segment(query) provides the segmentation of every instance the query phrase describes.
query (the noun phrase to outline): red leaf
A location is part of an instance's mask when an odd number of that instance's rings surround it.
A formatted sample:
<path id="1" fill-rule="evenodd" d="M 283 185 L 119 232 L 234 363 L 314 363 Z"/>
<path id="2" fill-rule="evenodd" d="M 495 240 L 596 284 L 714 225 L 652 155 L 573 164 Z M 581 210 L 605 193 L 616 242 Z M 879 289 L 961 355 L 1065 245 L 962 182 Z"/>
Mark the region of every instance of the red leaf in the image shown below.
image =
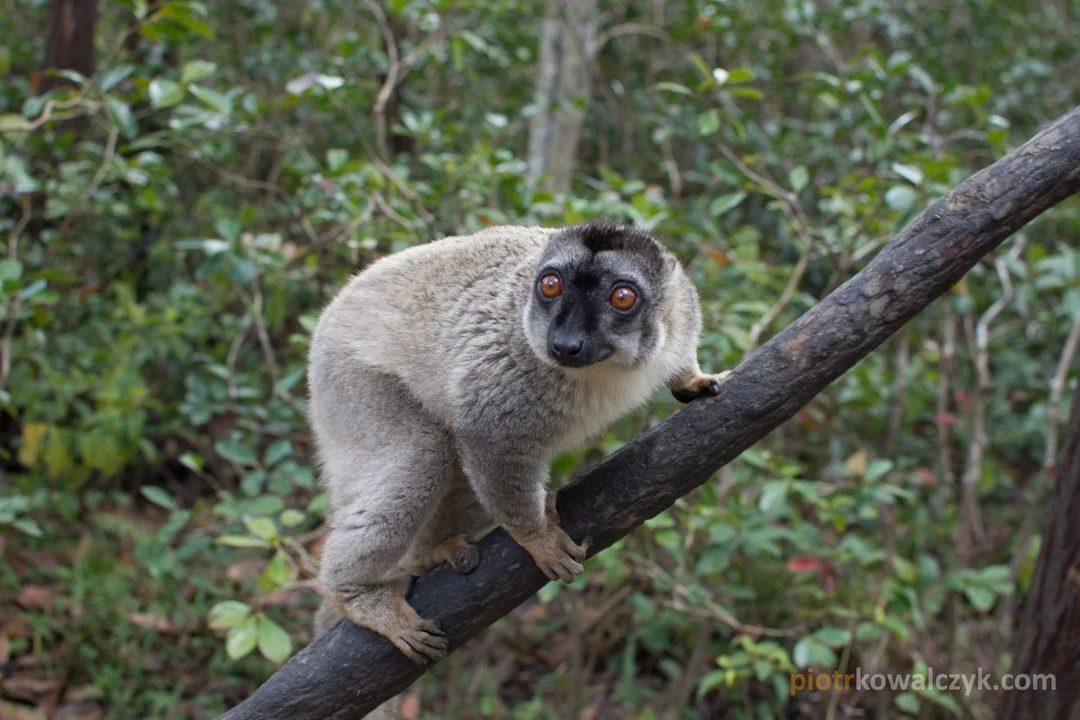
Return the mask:
<path id="1" fill-rule="evenodd" d="M 936 423 L 940 425 L 955 425 L 958 421 L 957 416 L 949 412 L 942 412 L 935 416 Z"/>
<path id="2" fill-rule="evenodd" d="M 803 573 L 818 570 L 821 565 L 820 561 L 815 558 L 807 556 L 798 556 L 788 560 L 786 564 L 788 571 L 795 573 Z"/>
<path id="3" fill-rule="evenodd" d="M 937 479 L 934 473 L 926 467 L 919 467 L 914 470 L 913 473 L 923 485 L 932 486 L 936 485 Z"/>

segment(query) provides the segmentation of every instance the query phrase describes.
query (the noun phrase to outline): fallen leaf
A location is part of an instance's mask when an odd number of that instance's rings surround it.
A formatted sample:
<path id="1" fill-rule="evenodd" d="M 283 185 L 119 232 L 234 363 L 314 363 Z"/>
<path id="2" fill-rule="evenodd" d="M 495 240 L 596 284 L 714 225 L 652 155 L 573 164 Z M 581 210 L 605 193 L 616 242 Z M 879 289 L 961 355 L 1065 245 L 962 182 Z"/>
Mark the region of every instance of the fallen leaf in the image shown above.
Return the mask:
<path id="1" fill-rule="evenodd" d="M 16 603 L 28 610 L 43 610 L 51 608 L 55 601 L 55 595 L 52 590 L 43 586 L 31 585 L 25 585 L 18 592 L 15 599 Z"/>
<path id="2" fill-rule="evenodd" d="M 176 634 L 180 629 L 173 623 L 161 616 L 148 613 L 134 613 L 129 616 L 129 621 L 134 625 L 142 628 L 154 630 L 160 634 Z"/>
<path id="3" fill-rule="evenodd" d="M 51 693 L 59 687 L 59 681 L 40 678 L 36 672 L 22 672 L 0 681 L 0 689 L 8 696 L 17 700 L 34 701 Z"/>

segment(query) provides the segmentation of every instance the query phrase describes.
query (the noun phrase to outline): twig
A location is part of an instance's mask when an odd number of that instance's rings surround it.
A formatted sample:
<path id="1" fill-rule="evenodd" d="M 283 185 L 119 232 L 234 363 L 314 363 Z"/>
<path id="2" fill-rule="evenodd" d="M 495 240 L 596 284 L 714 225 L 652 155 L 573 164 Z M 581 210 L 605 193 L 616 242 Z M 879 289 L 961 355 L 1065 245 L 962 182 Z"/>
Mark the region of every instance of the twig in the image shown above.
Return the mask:
<path id="1" fill-rule="evenodd" d="M 628 558 L 636 564 L 644 575 L 653 580 L 660 578 L 683 600 L 688 601 L 690 605 L 685 605 L 678 600 L 672 600 L 665 603 L 671 608 L 701 617 L 710 618 L 740 633 L 758 637 L 764 636 L 781 637 L 794 637 L 801 633 L 801 628 L 777 629 L 756 625 L 749 625 L 741 622 L 729 611 L 717 604 L 711 598 L 705 599 L 677 580 L 657 563 L 636 553 L 631 553 Z"/>
<path id="2" fill-rule="evenodd" d="M 284 188 L 277 184 L 248 178 L 214 164 L 195 154 L 173 146 L 173 151 L 180 156 L 185 157 L 200 164 L 214 172 L 221 177 L 233 183 L 247 188 L 279 193 L 284 193 Z"/>
<path id="3" fill-rule="evenodd" d="M 227 392 L 230 399 L 236 399 L 238 395 L 235 385 L 235 367 L 239 351 L 250 329 L 249 315 L 242 318 L 240 331 L 236 335 L 231 343 L 226 357 L 227 381 Z"/>
<path id="4" fill-rule="evenodd" d="M 104 179 L 114 156 L 119 133 L 119 129 L 115 124 L 110 126 L 109 134 L 105 148 L 102 162 L 90 183 L 69 210 L 58 230 L 58 238 L 64 238 L 75 216 Z"/>
<path id="5" fill-rule="evenodd" d="M 352 127 L 368 159 L 387 180 L 407 198 L 425 226 L 425 230 L 429 238 L 434 238 L 435 219 L 422 205 L 417 194 L 407 187 L 380 156 L 371 147 L 362 129 L 349 108 L 332 95 L 328 96 L 331 103 L 342 112 Z"/>
<path id="6" fill-rule="evenodd" d="M 373 111 L 376 128 L 376 145 L 379 157 L 385 160 L 389 158 L 385 110 L 387 104 L 399 80 L 400 66 L 396 40 L 382 9 L 374 0 L 365 0 L 365 4 L 375 17 L 383 37 L 386 48 L 388 66 L 385 80 L 377 95 Z"/>
<path id="7" fill-rule="evenodd" d="M 627 35 L 645 35 L 656 39 L 667 44 L 669 37 L 668 33 L 661 28 L 653 25 L 632 22 L 616 25 L 598 34 L 595 41 L 597 54 L 610 40 Z"/>
<path id="8" fill-rule="evenodd" d="M 259 282 L 255 280 L 251 284 L 252 293 L 250 298 L 239 285 L 234 283 L 235 289 L 248 304 L 250 308 L 250 313 L 271 382 L 271 392 L 281 399 L 302 417 L 306 417 L 306 411 L 300 403 L 286 390 L 277 388 L 280 375 L 279 368 L 269 335 L 262 317 L 263 299 Z"/>
<path id="9" fill-rule="evenodd" d="M 705 620 L 697 635 L 697 641 L 677 683 L 673 685 L 668 716 L 668 720 L 679 720 L 682 716 L 683 711 L 689 704 L 698 676 L 711 659 L 711 643 L 715 628 L 710 620 Z"/>
<path id="10" fill-rule="evenodd" d="M 0 392 L 6 387 L 11 368 L 11 349 L 18 313 L 21 303 L 21 295 L 16 293 L 8 306 L 5 321 L 5 327 L 3 337 L 0 341 Z M 32 208 L 30 197 L 26 196 L 23 201 L 23 212 L 18 222 L 9 237 L 7 259 L 12 261 L 17 260 L 18 239 L 31 218 Z"/>
<path id="11" fill-rule="evenodd" d="M 758 184 L 769 195 L 782 202 L 782 206 L 796 230 L 799 234 L 810 233 L 810 227 L 803 213 L 796 194 L 785 190 L 776 183 L 753 170 L 729 147 L 721 141 L 716 144 L 721 152 L 746 176 Z"/>
<path id="12" fill-rule="evenodd" d="M 749 330 L 750 348 L 756 347 L 761 336 L 771 325 L 791 300 L 798 287 L 801 280 L 807 269 L 809 258 L 813 248 L 813 244 L 808 237 L 804 247 L 781 295 L 777 300 L 758 321 Z"/>
<path id="13" fill-rule="evenodd" d="M 0 128 L 0 134 L 11 133 L 22 133 L 34 131 L 43 125 L 51 119 L 55 119 L 59 121 L 67 120 L 94 113 L 101 107 L 101 103 L 89 101 L 79 95 L 67 100 L 49 99 L 44 105 L 41 113 L 36 119 L 18 125 L 12 124 Z M 81 111 L 63 115 L 59 115 L 55 118 L 51 117 L 54 111 L 73 107 L 80 107 Z"/>
<path id="14" fill-rule="evenodd" d="M 966 468 L 962 480 L 962 536 L 958 544 L 965 567 L 972 560 L 973 544 L 982 540 L 984 533 L 978 495 L 978 485 L 981 478 L 985 448 L 988 444 L 986 432 L 986 396 L 991 387 L 992 377 L 989 365 L 989 327 L 998 316 L 1013 299 L 1014 293 L 1006 258 L 998 258 L 994 263 L 1004 291 L 979 318 L 974 327 L 974 354 L 976 369 L 976 386 L 971 398 L 972 422 Z M 1008 260 L 1015 260 L 1024 247 L 1024 240 L 1021 236 L 1008 254 Z"/>

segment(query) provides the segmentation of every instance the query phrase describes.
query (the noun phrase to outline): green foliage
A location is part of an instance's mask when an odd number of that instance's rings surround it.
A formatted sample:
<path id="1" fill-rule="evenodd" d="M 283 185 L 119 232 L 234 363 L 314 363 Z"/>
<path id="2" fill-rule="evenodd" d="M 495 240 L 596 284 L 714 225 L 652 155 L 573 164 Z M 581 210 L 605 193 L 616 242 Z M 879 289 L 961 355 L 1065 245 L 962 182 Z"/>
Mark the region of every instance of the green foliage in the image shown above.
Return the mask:
<path id="1" fill-rule="evenodd" d="M 16 598 L 23 630 L 11 635 L 11 655 L 37 659 L 42 676 L 89 688 L 108 717 L 207 717 L 236 702 L 309 638 L 318 537 L 327 501 L 317 487 L 305 417 L 304 359 L 318 311 L 350 274 L 379 256 L 438 237 L 507 222 L 562 224 L 605 215 L 657 232 L 692 268 L 705 308 L 702 366 L 726 369 L 843 282 L 930 201 L 1077 102 L 1074 41 L 1062 12 L 1080 13 L 1075 4 L 1009 1 L 809 3 L 794 0 L 601 3 L 600 28 L 612 29 L 597 55 L 572 194 L 557 197 L 525 183 L 528 118 L 543 108 L 533 95 L 540 3 L 403 0 L 384 4 L 397 30 L 398 93 L 378 105 L 392 61 L 369 5 L 335 0 L 293 3 L 101 2 L 95 74 L 59 73 L 68 83 L 42 93 L 37 80 L 49 3 L 13 0 L 0 16 L 0 335 L 0 447 L 9 477 L 0 490 L 0 599 Z M 428 717 L 567 717 L 570 704 L 637 718 L 666 716 L 679 700 L 709 716 L 776 717 L 792 711 L 788 675 L 796 669 L 971 672 L 978 656 L 1008 668 L 998 617 L 1029 584 L 1037 546 L 1014 531 L 1038 500 L 1054 376 L 1068 330 L 1080 312 L 1080 255 L 1067 244 L 1080 228 L 1074 202 L 1026 230 L 901 333 L 709 483 L 594 560 L 570 588 L 547 586 L 537 600 L 432 673 L 419 689 Z M 552 474 L 561 482 L 678 408 L 660 396 L 654 407 L 619 423 L 591 446 L 555 460 Z M 995 698 L 913 690 L 894 698 L 897 718 L 937 708 L 959 715 L 985 712 Z M 962 503 L 959 478 L 971 471 L 978 511 Z M 390 150 L 382 156 L 375 107 L 383 107 Z M 999 315 L 985 319 L 1006 282 L 1013 288 Z M 26 587 L 50 588 L 54 603 L 31 602 Z M 990 382 L 979 382 L 980 342 L 989 360 Z M 797 700 L 827 707 L 831 697 L 809 694 Z"/>

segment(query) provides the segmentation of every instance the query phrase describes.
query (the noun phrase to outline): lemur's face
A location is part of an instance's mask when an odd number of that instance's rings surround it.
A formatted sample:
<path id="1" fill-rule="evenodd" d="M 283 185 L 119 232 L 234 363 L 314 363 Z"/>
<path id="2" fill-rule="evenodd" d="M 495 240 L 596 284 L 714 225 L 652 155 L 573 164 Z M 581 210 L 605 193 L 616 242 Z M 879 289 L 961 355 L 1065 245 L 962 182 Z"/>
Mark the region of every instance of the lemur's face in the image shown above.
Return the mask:
<path id="1" fill-rule="evenodd" d="M 657 241 L 639 231 L 612 225 L 591 223 L 567 228 L 553 234 L 539 264 L 525 310 L 525 330 L 531 348 L 543 362 L 570 368 L 581 368 L 607 361 L 629 367 L 637 366 L 655 356 L 663 344 L 664 334 L 658 314 L 663 298 L 664 281 L 670 276 L 669 262 Z"/>

